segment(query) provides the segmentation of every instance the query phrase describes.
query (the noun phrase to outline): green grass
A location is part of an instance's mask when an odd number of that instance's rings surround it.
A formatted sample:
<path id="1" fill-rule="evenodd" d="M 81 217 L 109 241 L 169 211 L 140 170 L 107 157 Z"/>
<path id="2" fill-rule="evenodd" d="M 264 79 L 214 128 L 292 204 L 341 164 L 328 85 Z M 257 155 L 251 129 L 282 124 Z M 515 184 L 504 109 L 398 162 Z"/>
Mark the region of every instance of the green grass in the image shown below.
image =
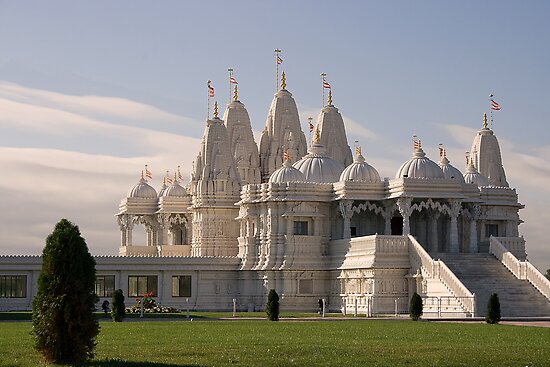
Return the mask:
<path id="1" fill-rule="evenodd" d="M 89 366 L 120 366 L 124 367 L 143 366 L 166 367 L 191 366 L 446 366 L 550 366 L 550 329 L 544 328 L 501 325 L 420 322 L 400 320 L 348 320 L 342 321 L 308 322 L 230 321 L 209 322 L 203 321 L 158 321 L 114 323 L 102 321 L 95 359 Z M 29 366 L 44 365 L 32 345 L 31 324 L 26 322 L 0 322 L 0 366 Z"/>

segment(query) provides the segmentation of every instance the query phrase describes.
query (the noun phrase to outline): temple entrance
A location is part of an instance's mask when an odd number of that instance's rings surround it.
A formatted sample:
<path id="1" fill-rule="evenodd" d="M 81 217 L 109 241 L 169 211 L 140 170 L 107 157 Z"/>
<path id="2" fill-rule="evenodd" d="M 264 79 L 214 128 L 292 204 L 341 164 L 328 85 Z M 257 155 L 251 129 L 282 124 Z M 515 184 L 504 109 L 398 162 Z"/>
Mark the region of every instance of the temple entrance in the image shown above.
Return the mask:
<path id="1" fill-rule="evenodd" d="M 401 217 L 392 217 L 391 220 L 391 234 L 394 235 L 402 235 L 403 233 L 403 218 Z"/>

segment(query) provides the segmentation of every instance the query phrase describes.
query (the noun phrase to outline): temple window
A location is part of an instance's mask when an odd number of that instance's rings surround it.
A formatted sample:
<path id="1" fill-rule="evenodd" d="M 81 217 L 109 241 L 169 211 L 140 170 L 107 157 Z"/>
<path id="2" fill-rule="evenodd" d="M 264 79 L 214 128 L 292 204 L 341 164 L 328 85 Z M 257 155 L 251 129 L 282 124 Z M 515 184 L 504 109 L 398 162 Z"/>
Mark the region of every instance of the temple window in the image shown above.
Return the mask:
<path id="1" fill-rule="evenodd" d="M 23 275 L 0 275 L 0 298 L 26 298 L 27 294 L 27 276 Z"/>
<path id="2" fill-rule="evenodd" d="M 498 224 L 487 224 L 486 223 L 485 228 L 486 237 L 495 236 L 493 237 L 498 237 Z"/>
<path id="3" fill-rule="evenodd" d="M 141 297 L 148 293 L 152 292 L 155 297 L 159 294 L 157 293 L 158 287 L 158 276 L 128 276 L 128 297 Z"/>
<path id="4" fill-rule="evenodd" d="M 114 291 L 115 277 L 114 275 L 97 275 L 95 281 L 95 294 L 99 297 L 111 297 Z"/>
<path id="5" fill-rule="evenodd" d="M 300 279 L 299 282 L 299 294 L 312 294 L 313 292 L 313 280 L 309 279 Z"/>
<path id="6" fill-rule="evenodd" d="M 181 276 L 172 276 L 172 297 L 191 297 L 191 276 L 187 275 Z"/>
<path id="7" fill-rule="evenodd" d="M 308 222 L 306 221 L 294 221 L 294 235 L 308 235 Z"/>

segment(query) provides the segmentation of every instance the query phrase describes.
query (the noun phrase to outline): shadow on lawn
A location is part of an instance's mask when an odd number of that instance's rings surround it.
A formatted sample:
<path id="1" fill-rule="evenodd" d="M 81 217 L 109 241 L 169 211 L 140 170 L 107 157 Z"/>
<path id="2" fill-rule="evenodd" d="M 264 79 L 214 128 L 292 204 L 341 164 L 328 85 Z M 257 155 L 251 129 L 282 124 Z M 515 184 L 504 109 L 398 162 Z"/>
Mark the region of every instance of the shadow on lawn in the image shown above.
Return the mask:
<path id="1" fill-rule="evenodd" d="M 107 360 L 98 360 L 78 365 L 84 367 L 200 367 L 199 365 L 195 365 L 173 364 L 169 363 L 149 362 L 126 361 L 118 359 L 111 359 Z"/>

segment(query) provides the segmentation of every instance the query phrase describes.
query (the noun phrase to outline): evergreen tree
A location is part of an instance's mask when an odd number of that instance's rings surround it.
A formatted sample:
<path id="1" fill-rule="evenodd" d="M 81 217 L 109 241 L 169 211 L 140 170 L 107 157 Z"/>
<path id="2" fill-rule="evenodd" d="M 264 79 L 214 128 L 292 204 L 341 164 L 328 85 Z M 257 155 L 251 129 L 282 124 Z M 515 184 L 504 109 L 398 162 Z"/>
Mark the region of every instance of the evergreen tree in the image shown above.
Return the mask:
<path id="1" fill-rule="evenodd" d="M 413 321 L 418 321 L 422 315 L 423 313 L 423 308 L 422 299 L 420 295 L 418 293 L 414 292 L 413 296 L 411 298 L 409 308 L 409 314 Z"/>
<path id="2" fill-rule="evenodd" d="M 125 316 L 125 306 L 124 302 L 125 298 L 121 289 L 115 290 L 112 296 L 112 307 L 111 314 L 113 321 L 117 322 L 121 322 Z"/>
<path id="3" fill-rule="evenodd" d="M 487 306 L 487 313 L 485 318 L 487 323 L 494 324 L 498 324 L 501 319 L 501 312 L 499 299 L 497 293 L 493 293 L 490 297 Z"/>
<path id="4" fill-rule="evenodd" d="M 55 226 L 54 230 L 47 238 L 42 257 L 42 270 L 38 279 L 38 290 L 33 302 L 33 313 L 32 318 L 36 349 L 44 356 L 47 361 L 57 363 L 77 363 L 86 361 L 92 358 L 99 326 L 94 314 L 95 304 L 98 300 L 94 292 L 95 274 L 95 261 L 89 252 L 85 241 L 81 236 L 78 227 L 66 219 L 62 219 Z"/>
<path id="5" fill-rule="evenodd" d="M 266 312 L 270 321 L 278 321 L 279 317 L 279 297 L 277 293 L 274 289 L 271 289 L 268 295 L 268 298 L 266 308 Z"/>

